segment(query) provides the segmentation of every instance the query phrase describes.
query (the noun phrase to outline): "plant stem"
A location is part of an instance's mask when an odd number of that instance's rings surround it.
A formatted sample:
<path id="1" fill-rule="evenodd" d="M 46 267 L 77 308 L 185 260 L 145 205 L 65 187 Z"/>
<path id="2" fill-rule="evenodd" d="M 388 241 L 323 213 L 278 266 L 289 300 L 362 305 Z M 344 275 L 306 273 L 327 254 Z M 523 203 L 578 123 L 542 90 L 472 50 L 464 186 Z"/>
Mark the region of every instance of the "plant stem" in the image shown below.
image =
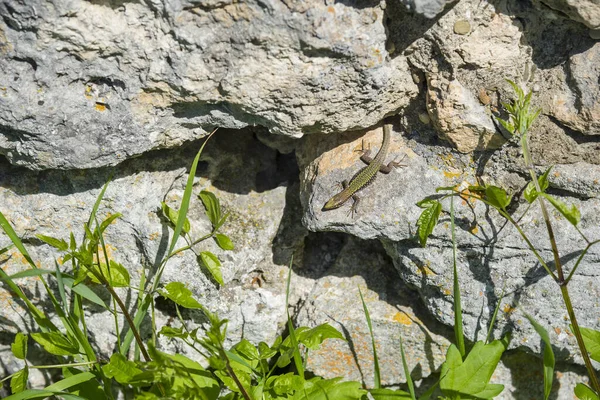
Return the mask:
<path id="1" fill-rule="evenodd" d="M 249 400 L 253 400 L 247 392 L 245 388 L 239 380 L 235 372 L 231 366 L 229 359 L 221 342 L 220 341 L 218 349 L 220 358 L 225 361 L 227 370 L 230 376 L 234 381 L 239 389 L 244 399 Z"/>
<path id="2" fill-rule="evenodd" d="M 125 305 L 117 294 L 112 286 L 105 281 L 105 286 L 115 301 L 116 301 L 124 315 L 140 349 L 146 361 L 152 361 L 146 349 L 144 344 L 131 316 L 128 311 Z"/>
<path id="3" fill-rule="evenodd" d="M 564 275 L 558 249 L 550 219 L 545 204 L 543 197 L 537 196 L 548 233 L 557 272 L 557 279 L 556 280 L 560 287 L 563 299 L 572 327 L 573 333 L 575 336 L 590 379 L 590 383 L 597 394 L 600 394 L 600 385 L 591 361 L 581 333 L 571 301 Z M 521 143 L 525 163 L 537 192 L 542 192 L 540 187 L 529 150 L 526 132 L 521 134 Z"/>

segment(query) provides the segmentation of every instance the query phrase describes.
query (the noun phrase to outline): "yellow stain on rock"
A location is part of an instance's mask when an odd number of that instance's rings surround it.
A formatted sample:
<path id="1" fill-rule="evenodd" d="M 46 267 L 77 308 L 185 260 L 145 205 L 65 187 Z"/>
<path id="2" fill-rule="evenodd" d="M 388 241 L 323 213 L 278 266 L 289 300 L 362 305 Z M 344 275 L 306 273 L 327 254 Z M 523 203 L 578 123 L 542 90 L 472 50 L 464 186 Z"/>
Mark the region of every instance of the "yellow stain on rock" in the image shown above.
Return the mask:
<path id="1" fill-rule="evenodd" d="M 406 315 L 407 314 L 402 312 L 398 312 L 393 316 L 393 320 L 402 324 L 408 326 L 412 324 L 412 320 Z"/>
<path id="2" fill-rule="evenodd" d="M 95 105 L 95 109 L 100 112 L 102 112 L 106 111 L 107 106 L 101 103 L 96 103 Z"/>
<path id="3" fill-rule="evenodd" d="M 513 312 L 517 309 L 508 304 L 506 304 L 503 308 L 504 313 L 509 314 L 513 313 Z"/>
<path id="4" fill-rule="evenodd" d="M 429 268 L 428 265 L 417 265 L 417 267 L 420 273 L 425 276 L 433 276 L 437 275 L 434 271 Z"/>
<path id="5" fill-rule="evenodd" d="M 443 173 L 446 178 L 451 179 L 461 176 L 462 173 L 460 172 L 456 172 L 444 171 Z"/>
<path id="6" fill-rule="evenodd" d="M 474 225 L 473 227 L 469 229 L 471 233 L 475 235 L 476 234 L 479 232 L 479 229 L 477 225 Z"/>

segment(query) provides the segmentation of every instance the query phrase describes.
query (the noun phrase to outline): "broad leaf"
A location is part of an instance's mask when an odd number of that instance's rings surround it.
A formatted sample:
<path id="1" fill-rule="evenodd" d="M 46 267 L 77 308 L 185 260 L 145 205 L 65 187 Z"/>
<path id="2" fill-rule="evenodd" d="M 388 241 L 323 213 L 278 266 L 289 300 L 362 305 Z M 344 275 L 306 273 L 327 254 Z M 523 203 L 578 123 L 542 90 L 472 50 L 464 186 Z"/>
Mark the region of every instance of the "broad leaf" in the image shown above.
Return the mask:
<path id="1" fill-rule="evenodd" d="M 96 304 L 97 304 L 106 309 L 109 309 L 104 302 L 94 291 L 84 284 L 80 283 L 74 286 L 74 281 L 72 278 L 63 276 L 63 282 L 65 286 L 71 288 L 71 290 L 79 295 L 84 298 Z"/>
<path id="2" fill-rule="evenodd" d="M 110 362 L 102 367 L 104 374 L 109 378 L 114 378 L 118 382 L 122 384 L 128 383 L 132 378 L 138 374 L 143 372 L 136 366 L 135 362 L 127 360 L 124 356 L 119 353 L 114 353 L 110 358 Z"/>
<path id="3" fill-rule="evenodd" d="M 600 362 L 600 332 L 589 328 L 580 327 L 580 329 L 584 342 L 586 348 L 589 353 L 591 358 L 596 361 Z"/>
<path id="4" fill-rule="evenodd" d="M 27 342 L 28 336 L 20 332 L 16 334 L 14 342 L 11 345 L 11 351 L 15 357 L 23 360 L 27 357 Z"/>
<path id="5" fill-rule="evenodd" d="M 481 398 L 491 398 L 502 392 L 503 385 L 490 385 L 489 381 L 503 353 L 506 349 L 508 344 L 508 337 L 502 340 L 496 340 L 488 344 L 480 341 L 476 342 L 464 361 L 462 359 L 458 350 L 455 345 L 451 345 L 447 352 L 446 361 L 442 366 L 441 375 L 440 388 L 445 395 L 451 397 L 463 395 Z"/>
<path id="6" fill-rule="evenodd" d="M 204 251 L 199 254 L 198 258 L 201 263 L 209 272 L 215 281 L 221 285 L 225 284 L 224 283 L 222 276 L 221 268 L 221 264 L 217 257 L 212 253 L 208 251 Z"/>
<path id="7" fill-rule="evenodd" d="M 422 247 L 425 247 L 428 237 L 432 234 L 433 230 L 437 223 L 440 214 L 442 210 L 441 202 L 434 200 L 426 203 L 422 202 L 421 203 L 420 207 L 427 206 L 422 212 L 417 221 L 418 231 L 419 240 Z"/>
<path id="8" fill-rule="evenodd" d="M 61 239 L 57 239 L 49 236 L 38 234 L 37 233 L 36 237 L 44 242 L 57 249 L 60 251 L 64 251 L 68 250 L 69 247 L 65 240 Z"/>
<path id="9" fill-rule="evenodd" d="M 568 206 L 563 202 L 552 196 L 545 194 L 541 195 L 548 200 L 572 225 L 576 226 L 580 221 L 581 217 L 579 209 L 574 205 Z"/>
<path id="10" fill-rule="evenodd" d="M 176 226 L 179 216 L 179 211 L 176 210 L 168 206 L 165 202 L 161 202 L 163 214 L 170 222 L 174 226 Z M 190 232 L 190 223 L 187 217 L 184 222 L 182 227 L 182 231 L 184 234 Z"/>
<path id="11" fill-rule="evenodd" d="M 215 240 L 220 248 L 224 250 L 233 250 L 234 246 L 231 240 L 227 235 L 219 233 L 215 234 Z"/>
<path id="12" fill-rule="evenodd" d="M 578 383 L 575 388 L 574 392 L 578 399 L 583 400 L 600 400 L 600 397 L 596 394 L 594 392 L 591 388 L 586 385 L 582 383 Z"/>
<path id="13" fill-rule="evenodd" d="M 318 349 L 322 342 L 328 339 L 340 339 L 345 341 L 344 336 L 336 329 L 327 323 L 325 323 L 318 326 L 298 333 L 298 342 L 302 343 L 308 348 L 313 350 Z"/>
<path id="14" fill-rule="evenodd" d="M 206 210 L 206 214 L 214 227 L 218 226 L 221 221 L 221 211 L 220 204 L 218 199 L 212 192 L 206 191 L 202 191 L 198 196 L 201 200 Z"/>
<path id="15" fill-rule="evenodd" d="M 301 390 L 304 384 L 303 379 L 299 376 L 292 373 L 287 373 L 283 375 L 274 376 L 270 377 L 267 383 L 267 387 L 272 390 L 278 395 L 285 395 L 294 393 L 296 391 Z M 287 396 L 282 397 L 286 398 Z"/>
<path id="16" fill-rule="evenodd" d="M 28 378 L 28 369 L 27 364 L 25 367 L 13 375 L 10 382 L 11 390 L 13 394 L 22 392 L 26 389 Z"/>
<path id="17" fill-rule="evenodd" d="M 94 265 L 94 271 L 101 274 L 108 282 L 112 287 L 128 287 L 130 283 L 130 276 L 126 268 L 122 265 L 112 260 L 111 259 L 109 263 L 110 267 L 109 269 L 105 263 L 100 263 L 100 271 L 98 270 L 97 265 L 98 264 Z M 92 282 L 97 283 L 102 283 L 95 274 L 88 270 L 88 276 Z"/>
<path id="18" fill-rule="evenodd" d="M 162 296 L 171 300 L 177 304 L 183 307 L 193 309 L 203 309 L 202 305 L 196 300 L 192 297 L 192 293 L 183 283 L 179 282 L 171 282 L 165 286 L 165 290 L 159 290 L 159 292 Z"/>
<path id="19" fill-rule="evenodd" d="M 79 346 L 71 341 L 68 337 L 58 332 L 45 332 L 41 333 L 32 333 L 31 337 L 43 347 L 49 353 L 60 356 L 72 356 L 79 353 Z"/>
<path id="20" fill-rule="evenodd" d="M 504 210 L 511 202 L 512 196 L 509 196 L 505 190 L 499 187 L 495 186 L 486 186 L 485 191 L 486 200 L 492 205 L 497 208 Z"/>

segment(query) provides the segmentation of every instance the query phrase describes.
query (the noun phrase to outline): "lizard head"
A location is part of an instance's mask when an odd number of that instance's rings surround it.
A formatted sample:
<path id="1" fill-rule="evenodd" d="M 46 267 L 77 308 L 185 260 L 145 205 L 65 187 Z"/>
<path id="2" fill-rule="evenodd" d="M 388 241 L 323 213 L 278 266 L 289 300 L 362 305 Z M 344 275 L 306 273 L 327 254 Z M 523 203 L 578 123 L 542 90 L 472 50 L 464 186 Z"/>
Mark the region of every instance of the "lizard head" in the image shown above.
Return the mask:
<path id="1" fill-rule="evenodd" d="M 348 198 L 348 196 L 343 192 L 337 194 L 330 199 L 326 202 L 321 211 L 325 211 L 334 209 L 338 208 L 344 204 L 344 203 Z"/>

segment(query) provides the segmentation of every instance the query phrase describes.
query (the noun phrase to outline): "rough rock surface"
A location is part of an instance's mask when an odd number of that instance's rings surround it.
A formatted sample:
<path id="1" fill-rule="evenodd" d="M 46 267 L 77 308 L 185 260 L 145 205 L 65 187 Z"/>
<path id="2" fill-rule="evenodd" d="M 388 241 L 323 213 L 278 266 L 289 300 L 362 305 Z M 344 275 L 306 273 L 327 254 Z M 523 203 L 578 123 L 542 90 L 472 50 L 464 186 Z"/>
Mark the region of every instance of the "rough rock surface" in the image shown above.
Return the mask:
<path id="1" fill-rule="evenodd" d="M 212 2 L 205 6 L 195 1 L 148 2 L 39 0 L 0 3 L 0 14 L 5 17 L 0 24 L 0 84 L 2 100 L 0 104 L 0 151 L 13 163 L 35 169 L 58 168 L 92 168 L 116 164 L 128 158 L 153 149 L 177 146 L 200 137 L 217 126 L 232 128 L 261 125 L 273 133 L 298 137 L 313 132 L 338 132 L 376 124 L 382 117 L 404 107 L 416 93 L 405 58 L 387 59 L 384 9 L 376 4 L 368 7 L 354 7 L 340 2 L 329 5 L 319 1 L 287 2 L 274 1 Z"/>
<path id="2" fill-rule="evenodd" d="M 600 1 L 596 0 L 540 0 L 546 5 L 567 15 L 572 19 L 576 21 L 581 22 L 592 29 L 600 29 Z"/>
<path id="3" fill-rule="evenodd" d="M 163 281 L 185 281 L 202 303 L 228 319 L 232 342 L 242 337 L 270 342 L 285 327 L 285 269 L 294 254 L 292 305 L 297 324 L 331 323 L 344 332 L 350 343 L 332 341 L 309 358 L 310 370 L 325 377 L 339 374 L 371 384 L 372 357 L 357 288 L 362 291 L 373 316 L 387 384 L 397 385 L 404 381 L 397 339 L 402 334 L 415 378 L 434 379 L 451 337 L 451 246 L 447 214 L 424 250 L 415 241 L 416 202 L 443 186 L 475 184 L 479 178 L 509 188 L 516 196 L 510 212 L 519 217 L 526 206 L 518 198 L 527 178 L 518 149 L 495 126 L 491 116 L 512 96 L 506 77 L 534 90 L 534 104 L 543 111 L 531 134 L 532 157 L 540 172 L 554 163 L 550 192 L 582 210 L 581 228 L 592 240 L 600 238 L 599 54 L 600 48 L 593 36 L 595 2 L 543 1 L 562 12 L 520 0 L 346 2 L 236 1 L 6 0 L 0 2 L 0 148 L 0 207 L 41 265 L 52 265 L 53 254 L 34 234 L 81 237 L 81 228 L 103 183 L 114 174 L 99 214 L 121 212 L 124 216 L 106 231 L 112 254 L 138 280 L 142 270 L 152 271 L 167 245 L 170 229 L 159 213 L 160 201 L 177 206 L 187 171 L 202 136 L 216 126 L 226 127 L 211 140 L 197 176 L 196 188 L 213 190 L 232 214 L 226 229 L 237 249 L 222 253 L 212 241 L 202 244 L 221 257 L 225 284 L 220 289 L 202 273 L 192 252 L 171 261 Z M 465 327 L 469 339 L 483 338 L 495 303 L 502 302 L 494 337 L 513 330 L 512 350 L 494 379 L 508 386 L 502 398 L 541 398 L 541 362 L 518 350 L 539 354 L 540 340 L 523 317 L 524 310 L 549 329 L 562 373 L 555 398 L 566 398 L 584 373 L 570 362 L 581 363 L 555 285 L 538 266 L 517 233 L 489 209 L 456 202 L 458 255 Z M 363 192 L 357 219 L 347 216 L 348 206 L 325 213 L 320 208 L 361 165 L 356 152 L 364 144 L 378 150 L 383 121 L 394 123 L 394 132 L 388 160 L 403 158 L 403 167 L 381 176 Z M 571 291 L 581 325 L 600 329 L 598 314 L 600 249 L 594 246 L 575 274 Z M 16 301 L 0 287 L 0 346 L 3 374 L 17 370 L 17 363 L 4 361 L 15 331 L 35 329 Z M 110 355 L 116 333 L 103 328 L 112 323 L 112 315 L 91 306 L 88 315 L 98 350 Z M 577 233 L 552 209 L 567 271 L 584 245 Z M 550 259 L 539 212 L 534 208 L 520 221 L 546 260 Z M 198 200 L 189 211 L 193 228 L 200 234 L 210 228 Z M 24 268 L 24 261 L 13 249 L 2 255 L 2 268 L 11 273 Z M 158 325 L 169 322 L 174 310 L 157 300 Z M 176 341 L 161 340 L 161 348 L 192 354 Z M 39 302 L 39 283 L 31 279 L 22 283 Z M 185 319 L 193 327 L 203 322 L 192 312 Z M 53 377 L 40 374 L 39 386 Z M 341 358 L 332 369 L 331 353 Z M 0 249 L 9 242 L 1 235 Z"/>
<path id="4" fill-rule="evenodd" d="M 512 76 L 536 90 L 535 101 L 545 110 L 531 136 L 534 161 L 539 165 L 578 162 L 577 166 L 558 165 L 552 177 L 552 188 L 568 203 L 574 203 L 581 209 L 583 230 L 591 241 L 600 238 L 598 217 L 600 162 L 597 141 L 583 139 L 594 132 L 597 85 L 585 84 L 597 80 L 596 65 L 593 61 L 596 47 L 579 24 L 569 23 L 559 32 L 550 20 L 532 12 L 523 5 L 507 4 L 507 9 L 498 9 L 475 2 L 460 2 L 406 50 L 410 64 L 419 70 L 412 73 L 425 87 L 428 116 L 440 135 L 447 138 L 461 150 L 474 150 L 491 137 L 496 145 L 504 141 L 492 124 L 490 111 L 510 95 L 505 79 Z M 301 172 L 301 198 L 306 208 L 305 225 L 312 230 L 331 230 L 350 233 L 362 238 L 381 238 L 404 280 L 418 288 L 431 313 L 446 324 L 453 324 L 451 308 L 451 245 L 448 225 L 441 224 L 427 249 L 420 249 L 415 240 L 415 223 L 421 210 L 413 205 L 426 196 L 435 194 L 435 187 L 477 183 L 477 176 L 491 182 L 500 182 L 518 194 L 526 183 L 520 154 L 509 143 L 494 155 L 484 153 L 474 157 L 462 156 L 432 145 L 436 142 L 427 119 L 420 119 L 421 108 L 412 107 L 402 117 L 395 120 L 395 133 L 388 160 L 405 155 L 405 167 L 381 176 L 362 193 L 358 217 L 354 220 L 347 215 L 347 207 L 323 213 L 320 208 L 338 189 L 338 182 L 351 177 L 362 165 L 354 151 L 361 148 L 362 131 L 337 138 L 308 138 L 297 151 Z M 507 297 L 502 301 L 504 312 L 496 332 L 514 328 L 512 347 L 524 347 L 538 353 L 539 343 L 533 330 L 524 320 L 518 306 L 552 327 L 558 358 L 581 362 L 574 339 L 569 332 L 557 286 L 542 273 L 520 237 L 508 227 L 500 229 L 504 222 L 485 208 L 459 210 L 462 223 L 458 238 L 466 333 L 473 340 L 486 331 L 486 325 L 505 284 Z M 600 277 L 593 267 L 600 256 L 596 247 L 589 252 L 574 278 L 573 293 L 583 326 L 600 328 L 600 321 L 594 311 L 600 289 Z M 567 269 L 573 266 L 569 252 L 586 247 L 577 232 L 562 218 L 556 221 L 561 236 L 559 246 L 564 253 Z M 522 222 L 547 261 L 551 260 L 546 236 L 538 234 L 540 216 L 531 210 Z M 454 21 L 470 18 L 473 29 L 468 36 L 454 33 Z M 375 150 L 382 139 L 379 130 L 363 137 Z M 479 94 L 483 88 L 489 100 L 485 107 L 474 103 Z M 574 75 L 567 79 L 558 62 L 565 59 Z M 515 12 L 520 20 L 513 20 L 501 10 Z M 571 98 L 569 103 L 555 101 L 562 94 Z M 551 104 L 561 104 L 561 114 Z M 519 216 L 522 206 L 512 210 Z"/>

